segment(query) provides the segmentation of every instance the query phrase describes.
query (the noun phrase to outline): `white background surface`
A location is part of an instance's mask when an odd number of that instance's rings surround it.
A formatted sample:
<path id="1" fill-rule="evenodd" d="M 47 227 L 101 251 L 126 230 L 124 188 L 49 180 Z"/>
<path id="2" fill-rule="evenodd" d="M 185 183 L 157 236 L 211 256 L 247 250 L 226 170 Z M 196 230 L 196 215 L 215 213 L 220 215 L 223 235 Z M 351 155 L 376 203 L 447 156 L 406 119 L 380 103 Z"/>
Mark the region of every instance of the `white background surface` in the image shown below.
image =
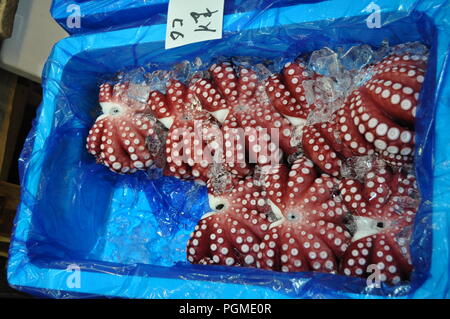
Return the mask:
<path id="1" fill-rule="evenodd" d="M 42 70 L 45 63 L 54 44 L 59 40 L 67 36 L 67 34 L 53 19 L 50 14 L 51 0 L 20 0 L 17 12 L 15 18 L 13 33 L 11 38 L 4 40 L 0 50 L 0 67 L 35 81 L 40 82 Z"/>

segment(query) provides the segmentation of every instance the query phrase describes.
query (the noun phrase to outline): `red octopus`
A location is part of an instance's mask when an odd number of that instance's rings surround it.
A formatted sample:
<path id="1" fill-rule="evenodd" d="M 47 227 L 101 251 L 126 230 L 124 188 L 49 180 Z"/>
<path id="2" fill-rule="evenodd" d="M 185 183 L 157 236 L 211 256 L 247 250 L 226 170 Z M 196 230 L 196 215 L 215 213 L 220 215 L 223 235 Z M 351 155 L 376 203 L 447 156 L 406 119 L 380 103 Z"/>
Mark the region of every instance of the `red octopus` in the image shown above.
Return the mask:
<path id="1" fill-rule="evenodd" d="M 250 177 L 239 179 L 235 177 L 228 179 L 230 175 L 226 173 L 227 179 L 212 181 L 208 182 L 210 208 L 214 211 L 202 217 L 191 236 L 187 246 L 187 257 L 190 262 L 196 264 L 210 264 L 234 266 L 251 266 L 256 267 L 256 261 L 260 242 L 269 225 L 269 221 L 265 214 L 268 210 L 264 196 L 264 192 L 259 185 Z"/>
<path id="2" fill-rule="evenodd" d="M 169 131 L 166 142 L 166 152 L 167 160 L 166 175 L 172 175 L 184 179 L 194 179 L 198 182 L 204 184 L 209 178 L 209 170 L 212 164 L 215 160 L 219 161 L 222 157 L 220 153 L 222 144 L 219 126 L 201 106 L 193 92 L 180 82 L 175 80 L 172 80 L 168 82 L 165 94 L 158 91 L 151 91 L 148 101 L 148 105 L 155 117 L 169 129 Z"/>
<path id="3" fill-rule="evenodd" d="M 264 91 L 262 83 L 258 80 L 256 72 L 249 68 L 238 68 L 230 63 L 225 62 L 218 65 L 214 64 L 209 69 L 211 80 L 204 78 L 195 82 L 191 86 L 203 108 L 210 112 L 222 125 L 222 130 L 224 138 L 225 163 L 232 173 L 241 176 L 249 175 L 252 167 L 245 162 L 246 149 L 248 154 L 247 161 L 253 164 L 265 165 L 269 163 L 279 163 L 284 153 L 289 154 L 295 153 L 296 149 L 292 144 L 291 138 L 292 134 L 292 126 L 264 98 Z M 235 164 L 238 159 L 239 166 Z"/>
<path id="4" fill-rule="evenodd" d="M 342 197 L 348 209 L 353 213 L 356 229 L 352 242 L 344 256 L 341 271 L 344 275 L 367 277 L 374 270 L 367 267 L 371 265 L 376 265 L 380 272 L 380 281 L 396 284 L 401 280 L 407 280 L 412 269 L 408 247 L 411 227 L 418 205 L 418 199 L 414 198 L 418 192 L 414 176 L 399 172 L 393 173 L 389 167 L 378 164 L 368 171 L 362 182 L 354 179 L 345 179 L 341 181 L 340 188 Z"/>
<path id="5" fill-rule="evenodd" d="M 261 242 L 258 256 L 258 266 L 262 268 L 285 272 L 313 270 L 323 272 L 336 272 L 341 258 L 346 250 L 351 238 L 344 225 L 344 219 L 346 215 L 346 208 L 334 194 L 339 183 L 336 179 L 325 174 L 318 176 L 313 164 L 309 159 L 302 157 L 294 162 L 290 170 L 284 164 L 266 168 L 265 188 L 270 206 L 279 220 L 273 223 Z"/>
<path id="6" fill-rule="evenodd" d="M 330 122 L 321 123 L 304 126 L 302 134 L 302 144 L 305 154 L 324 172 L 334 176 L 339 176 L 343 159 L 353 156 L 359 156 L 370 155 L 376 152 L 391 165 L 398 166 L 411 163 L 415 139 L 414 122 L 419 94 L 424 78 L 426 62 L 426 56 L 404 54 L 400 56 L 393 54 L 376 65 L 363 71 L 373 73 L 373 77 L 361 87 L 348 96 L 343 106 L 334 113 Z M 281 113 L 289 119 L 295 114 L 295 123 L 303 126 L 304 122 L 298 120 L 306 117 L 313 108 L 307 104 L 301 82 L 311 76 L 304 69 L 304 63 L 298 64 L 288 64 L 283 71 L 283 76 L 273 76 L 268 83 L 269 96 L 273 99 L 281 98 L 282 104 L 278 109 L 285 107 L 285 111 Z M 290 98 L 295 90 L 299 91 L 295 98 Z M 293 86 L 293 79 L 299 87 Z"/>
<path id="7" fill-rule="evenodd" d="M 103 114 L 97 118 L 95 123 L 89 132 L 86 146 L 89 152 L 96 157 L 98 162 L 103 164 L 113 171 L 120 173 L 133 173 L 139 170 L 144 170 L 153 165 L 155 154 L 150 151 L 147 145 L 147 137 L 154 134 L 159 128 L 156 122 L 146 111 L 146 105 L 129 97 L 129 82 L 119 83 L 113 86 L 109 84 L 102 84 L 100 88 L 99 99 Z"/>

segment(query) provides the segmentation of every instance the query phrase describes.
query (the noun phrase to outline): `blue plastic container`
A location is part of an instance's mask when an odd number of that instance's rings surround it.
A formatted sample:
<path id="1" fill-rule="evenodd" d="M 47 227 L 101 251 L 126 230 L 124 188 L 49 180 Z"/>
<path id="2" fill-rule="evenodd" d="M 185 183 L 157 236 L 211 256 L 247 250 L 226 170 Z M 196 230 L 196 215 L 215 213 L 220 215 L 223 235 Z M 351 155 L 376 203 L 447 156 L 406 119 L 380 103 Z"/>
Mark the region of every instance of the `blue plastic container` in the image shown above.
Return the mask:
<path id="1" fill-rule="evenodd" d="M 62 0 L 54 0 L 51 9 L 51 13 L 55 20 L 70 34 L 76 34 L 102 30 L 107 30 L 148 25 L 162 24 L 166 23 L 168 6 L 169 0 L 116 0 L 112 1 L 108 0 L 76 0 L 72 1 Z M 285 0 L 281 1 L 265 0 L 225 0 L 224 13 L 229 14 L 248 12 L 255 14 L 254 10 L 258 10 L 262 11 L 274 8 L 302 3 L 313 3 L 325 1 L 326 0 Z M 80 12 L 82 18 L 80 28 L 68 27 L 67 19 Z M 75 11 L 73 4 L 78 6 Z"/>
<path id="2" fill-rule="evenodd" d="M 43 80 L 44 98 L 32 131 L 28 138 L 21 157 L 22 196 L 10 249 L 8 280 L 13 287 L 39 295 L 60 298 L 99 295 L 138 298 L 312 298 L 449 297 L 449 271 L 450 215 L 447 208 L 450 197 L 450 151 L 448 121 L 450 114 L 449 46 L 450 40 L 450 9 L 446 1 L 376 1 L 382 9 L 382 29 L 367 29 L 365 8 L 369 3 L 357 4 L 349 0 L 273 8 L 254 14 L 242 13 L 227 15 L 224 20 L 224 39 L 200 43 L 164 51 L 165 24 L 160 24 L 73 36 L 63 40 L 56 45 L 45 67 Z M 431 48 L 431 55 L 416 127 L 417 135 L 417 173 L 423 200 L 414 229 L 412 252 L 415 269 L 410 283 L 403 283 L 395 287 L 384 286 L 380 289 L 368 289 L 364 279 L 317 273 L 298 273 L 284 274 L 252 269 L 191 265 L 186 262 L 184 249 L 189 234 L 201 215 L 207 211 L 206 192 L 204 188 L 169 178 L 150 180 L 143 174 L 128 176 L 115 175 L 100 165 L 85 151 L 84 142 L 97 110 L 97 87 L 102 80 L 120 70 L 133 69 L 150 63 L 158 63 L 162 69 L 182 60 L 200 57 L 207 62 L 219 56 L 251 55 L 266 58 L 284 57 L 288 58 L 326 46 L 334 47 L 366 43 L 378 47 L 385 38 L 393 44 L 419 40 Z"/>

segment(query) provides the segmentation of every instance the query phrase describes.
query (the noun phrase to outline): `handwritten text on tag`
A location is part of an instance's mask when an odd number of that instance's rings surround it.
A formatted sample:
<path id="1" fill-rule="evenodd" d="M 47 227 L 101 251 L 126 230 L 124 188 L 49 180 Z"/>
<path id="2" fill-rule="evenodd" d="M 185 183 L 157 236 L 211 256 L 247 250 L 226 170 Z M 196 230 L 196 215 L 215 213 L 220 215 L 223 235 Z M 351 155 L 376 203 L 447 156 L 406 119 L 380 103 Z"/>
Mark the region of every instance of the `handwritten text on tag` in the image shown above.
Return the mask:
<path id="1" fill-rule="evenodd" d="M 165 47 L 167 49 L 173 48 L 193 43 L 210 40 L 218 39 L 222 38 L 223 13 L 224 7 L 224 0 L 170 0 L 169 5 L 167 27 Z"/>

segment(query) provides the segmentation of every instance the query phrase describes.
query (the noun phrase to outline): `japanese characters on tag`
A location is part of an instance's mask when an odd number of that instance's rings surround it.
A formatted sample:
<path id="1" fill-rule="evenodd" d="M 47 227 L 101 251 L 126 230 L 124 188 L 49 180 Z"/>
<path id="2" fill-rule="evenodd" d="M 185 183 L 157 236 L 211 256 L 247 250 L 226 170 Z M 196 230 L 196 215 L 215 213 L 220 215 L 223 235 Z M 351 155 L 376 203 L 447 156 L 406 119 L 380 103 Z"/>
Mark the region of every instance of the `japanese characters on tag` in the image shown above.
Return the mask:
<path id="1" fill-rule="evenodd" d="M 222 38 L 224 4 L 224 0 L 194 0 L 190 1 L 182 0 L 170 0 L 169 4 L 165 48 L 169 49 L 193 43 Z"/>

